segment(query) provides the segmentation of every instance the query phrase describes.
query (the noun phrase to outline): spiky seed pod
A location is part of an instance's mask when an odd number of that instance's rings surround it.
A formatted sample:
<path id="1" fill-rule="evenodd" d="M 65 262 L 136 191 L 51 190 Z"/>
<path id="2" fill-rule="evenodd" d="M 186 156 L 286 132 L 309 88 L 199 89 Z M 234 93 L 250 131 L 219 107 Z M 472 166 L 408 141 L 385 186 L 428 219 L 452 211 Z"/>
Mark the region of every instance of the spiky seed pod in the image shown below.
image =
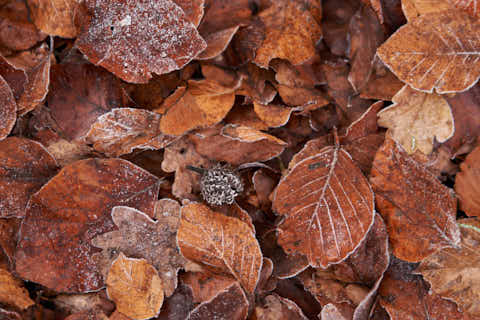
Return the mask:
<path id="1" fill-rule="evenodd" d="M 239 176 L 227 166 L 217 165 L 209 169 L 204 170 L 200 182 L 201 193 L 203 198 L 208 204 L 220 206 L 226 204 L 232 204 L 234 200 L 243 190 L 243 184 Z"/>

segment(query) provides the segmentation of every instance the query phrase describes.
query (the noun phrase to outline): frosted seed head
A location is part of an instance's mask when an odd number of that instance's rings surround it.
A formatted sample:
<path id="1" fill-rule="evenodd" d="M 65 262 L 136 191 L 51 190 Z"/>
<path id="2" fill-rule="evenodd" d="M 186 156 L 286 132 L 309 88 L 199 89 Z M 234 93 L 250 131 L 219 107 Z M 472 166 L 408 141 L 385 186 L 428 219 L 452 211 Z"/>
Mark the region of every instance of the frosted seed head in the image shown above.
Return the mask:
<path id="1" fill-rule="evenodd" d="M 210 169 L 204 171 L 200 181 L 200 188 L 203 199 L 210 205 L 217 205 L 232 204 L 234 200 L 243 190 L 243 184 L 239 176 L 232 170 L 229 167 L 217 165 Z"/>

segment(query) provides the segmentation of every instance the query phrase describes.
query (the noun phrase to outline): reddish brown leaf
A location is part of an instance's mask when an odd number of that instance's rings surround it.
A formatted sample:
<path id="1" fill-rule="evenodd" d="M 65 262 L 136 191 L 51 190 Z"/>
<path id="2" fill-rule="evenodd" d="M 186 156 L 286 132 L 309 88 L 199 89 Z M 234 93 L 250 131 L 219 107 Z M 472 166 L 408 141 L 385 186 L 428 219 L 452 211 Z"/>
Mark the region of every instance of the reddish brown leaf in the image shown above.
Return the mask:
<path id="1" fill-rule="evenodd" d="M 0 303 L 15 307 L 19 309 L 25 309 L 35 304 L 35 302 L 31 300 L 26 289 L 22 287 L 22 281 L 14 277 L 11 273 L 4 269 L 0 267 Z"/>
<path id="2" fill-rule="evenodd" d="M 79 2 L 75 0 L 56 0 L 52 1 L 32 0 L 27 1 L 33 21 L 38 29 L 49 35 L 62 37 L 65 38 L 73 38 L 76 36 L 77 32 L 74 22 L 74 16 Z"/>
<path id="3" fill-rule="evenodd" d="M 94 66 L 83 61 L 59 64 L 52 67 L 50 93 L 47 98 L 47 102 L 53 119 L 58 126 L 61 133 L 71 140 L 83 138 L 97 118 L 113 109 L 125 106 L 125 99 L 120 81 L 112 75 L 101 68 Z"/>
<path id="4" fill-rule="evenodd" d="M 164 301 L 160 314 L 156 319 L 159 320 L 182 320 L 186 319 L 190 311 L 193 309 L 194 305 L 191 291 L 189 287 L 180 282 L 179 285 L 173 295 Z"/>
<path id="5" fill-rule="evenodd" d="M 308 257 L 310 265 L 324 267 L 343 261 L 356 249 L 364 238 L 374 221 L 374 212 L 373 193 L 367 180 L 363 174 L 353 162 L 350 156 L 343 148 L 328 146 L 318 151 L 315 155 L 298 160 L 287 175 L 281 180 L 275 192 L 273 203 L 273 208 L 278 214 L 285 216 L 285 220 L 279 226 L 279 243 L 287 253 L 302 253 Z"/>
<path id="6" fill-rule="evenodd" d="M 118 159 L 89 159 L 79 161 L 65 167 L 38 192 L 32 196 L 27 209 L 27 213 L 20 231 L 16 254 L 16 270 L 21 277 L 39 283 L 57 291 L 70 292 L 80 292 L 98 290 L 103 286 L 102 278 L 91 257 L 95 250 L 90 243 L 91 239 L 98 235 L 112 230 L 114 226 L 110 216 L 111 208 L 117 205 L 132 206 L 152 216 L 155 199 L 159 188 L 158 179 L 142 169 L 124 160 Z"/>
<path id="7" fill-rule="evenodd" d="M 219 292 L 213 299 L 202 303 L 192 310 L 186 319 L 191 320 L 217 319 L 242 320 L 246 319 L 249 305 L 247 298 L 244 293 L 239 284 L 236 282 L 223 291 Z"/>
<path id="8" fill-rule="evenodd" d="M 181 68 L 205 49 L 206 45 L 193 24 L 189 21 L 181 8 L 170 0 L 153 1 L 145 0 L 138 1 L 128 0 L 119 1 L 105 0 L 90 0 L 85 3 L 83 15 L 79 16 L 80 29 L 76 44 L 81 51 L 87 56 L 90 61 L 107 69 L 123 80 L 136 83 L 146 83 L 151 77 L 152 72 L 162 74 Z"/>
<path id="9" fill-rule="evenodd" d="M 5 139 L 9 134 L 16 122 L 16 117 L 17 105 L 14 98 L 13 93 L 11 89 L 8 84 L 3 77 L 0 76 L 0 140 Z"/>
<path id="10" fill-rule="evenodd" d="M 163 212 L 157 212 L 157 221 L 153 221 L 152 219 L 142 212 L 128 207 L 119 206 L 113 208 L 111 215 L 114 223 L 119 229 L 98 236 L 91 241 L 94 246 L 102 248 L 104 252 L 93 255 L 93 259 L 97 262 L 98 267 L 102 270 L 105 275 L 108 268 L 113 260 L 111 256 L 112 250 L 117 252 L 121 251 L 129 257 L 136 258 L 143 258 L 157 269 L 162 283 L 163 289 L 167 297 L 172 295 L 177 285 L 177 274 L 179 269 L 184 266 L 185 261 L 178 251 L 176 241 L 176 235 L 180 217 L 180 208 L 177 203 L 178 208 L 171 210 L 160 210 Z M 159 201 L 170 201 L 175 202 L 174 200 L 167 199 Z"/>
<path id="11" fill-rule="evenodd" d="M 480 216 L 480 201 L 479 197 L 480 193 L 480 146 L 471 152 L 460 166 L 461 170 L 456 176 L 455 181 L 455 191 L 456 191 L 460 201 L 460 208 L 469 216 Z"/>
<path id="12" fill-rule="evenodd" d="M 235 279 L 230 276 L 218 275 L 213 274 L 207 271 L 202 272 L 189 272 L 185 274 L 182 278 L 183 283 L 189 286 L 192 290 L 193 302 L 197 303 L 201 303 L 210 300 L 216 296 L 219 292 L 224 290 L 230 286 L 235 282 Z"/>
<path id="13" fill-rule="evenodd" d="M 26 207 L 31 195 L 38 191 L 56 172 L 57 168 L 57 164 L 55 160 L 47 150 L 39 143 L 24 138 L 10 137 L 0 142 L 0 217 L 6 217 L 11 216 L 24 217 Z"/>
<path id="14" fill-rule="evenodd" d="M 205 2 L 204 0 L 173 0 L 176 4 L 182 8 L 186 16 L 186 18 L 196 26 L 198 27 L 199 24 L 204 14 L 204 10 Z"/>
<path id="15" fill-rule="evenodd" d="M 400 146 L 388 137 L 383 146 L 378 150 L 374 161 L 370 180 L 377 197 L 377 207 L 387 225 L 394 254 L 401 259 L 412 262 L 418 262 L 439 249 L 446 247 L 458 246 L 460 239 L 459 229 L 455 222 L 456 210 L 456 201 L 450 189 L 444 186 L 421 164 L 412 159 Z"/>
<path id="16" fill-rule="evenodd" d="M 317 20 L 319 18 L 317 10 L 321 10 L 321 5 L 319 1 L 313 0 L 279 0 L 273 2 L 269 8 L 261 12 L 259 16 L 266 27 L 266 37 L 261 46 L 256 52 L 255 63 L 264 68 L 268 68 L 270 60 L 274 58 L 279 58 L 288 60 L 295 65 L 303 63 L 313 57 L 315 53 L 315 44 L 322 38 L 322 32 Z"/>
<path id="17" fill-rule="evenodd" d="M 352 17 L 361 5 L 360 1 L 354 0 L 345 0 L 340 2 L 335 0 L 324 0 L 322 3 L 324 14 L 322 18 L 322 27 L 324 35 L 323 40 L 333 54 L 340 56 L 348 56 L 348 50 L 350 43 L 348 37 L 348 31 L 350 22 Z"/>
<path id="18" fill-rule="evenodd" d="M 7 268 L 14 265 L 14 257 L 17 239 L 18 231 L 20 227 L 21 219 L 13 218 L 1 218 L 0 221 L 0 267 Z"/>
<path id="19" fill-rule="evenodd" d="M 255 313 L 256 319 L 261 320 L 306 320 L 308 319 L 303 313 L 301 309 L 292 301 L 288 299 L 283 298 L 276 294 L 272 294 L 264 298 L 264 302 L 260 305 L 255 308 Z"/>
<path id="20" fill-rule="evenodd" d="M 192 203 L 186 206 L 182 207 L 182 217 L 179 229 L 177 235 L 177 240 L 182 254 L 188 259 L 201 263 L 218 271 L 231 274 L 240 282 L 245 290 L 252 293 L 254 291 L 258 281 L 262 264 L 262 254 L 259 246 L 254 234 L 248 225 L 238 219 L 224 216 L 211 210 L 203 204 Z"/>
<path id="21" fill-rule="evenodd" d="M 462 236 L 461 244 L 458 249 L 447 248 L 432 255 L 421 262 L 418 270 L 431 285 L 434 292 L 444 298 L 456 302 L 458 306 L 473 316 L 480 317 L 480 256 L 478 252 L 478 244 L 480 240 L 480 222 L 476 218 L 459 220 L 459 224 Z"/>
<path id="22" fill-rule="evenodd" d="M 219 55 L 225 50 L 235 34 L 238 30 L 239 26 L 235 26 L 229 28 L 218 31 L 212 33 L 206 34 L 201 33 L 207 44 L 207 48 L 202 52 L 198 55 L 197 59 L 204 60 L 212 59 Z"/>
<path id="23" fill-rule="evenodd" d="M 402 0 L 401 2 L 402 6 L 402 10 L 404 14 L 408 21 L 412 20 L 419 17 L 419 16 L 431 13 L 437 13 L 446 10 L 452 10 L 454 9 L 450 2 L 458 0 Z"/>
<path id="24" fill-rule="evenodd" d="M 103 153 L 108 156 L 113 157 L 130 153 L 135 149 L 147 149 L 154 150 L 163 148 L 176 139 L 176 137 L 164 135 L 160 130 L 160 121 L 161 115 L 144 109 L 122 108 L 115 108 L 109 112 L 100 116 L 87 133 L 85 139 L 88 143 L 92 143 L 95 150 Z"/>

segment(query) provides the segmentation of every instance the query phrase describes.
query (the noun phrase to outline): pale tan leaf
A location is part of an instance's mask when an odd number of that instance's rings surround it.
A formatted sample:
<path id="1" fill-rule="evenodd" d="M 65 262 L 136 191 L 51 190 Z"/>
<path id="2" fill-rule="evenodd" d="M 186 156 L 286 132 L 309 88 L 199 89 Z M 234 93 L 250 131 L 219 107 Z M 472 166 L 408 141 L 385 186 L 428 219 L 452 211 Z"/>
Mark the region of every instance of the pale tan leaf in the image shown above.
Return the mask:
<path id="1" fill-rule="evenodd" d="M 433 149 L 434 138 L 439 142 L 444 142 L 454 135 L 454 121 L 451 109 L 446 100 L 441 96 L 437 94 L 432 94 L 416 91 L 406 84 L 392 99 L 392 105 L 382 110 L 378 113 L 378 125 L 389 128 L 393 137 L 409 154 L 414 153 L 417 149 L 426 154 L 430 154 Z"/>

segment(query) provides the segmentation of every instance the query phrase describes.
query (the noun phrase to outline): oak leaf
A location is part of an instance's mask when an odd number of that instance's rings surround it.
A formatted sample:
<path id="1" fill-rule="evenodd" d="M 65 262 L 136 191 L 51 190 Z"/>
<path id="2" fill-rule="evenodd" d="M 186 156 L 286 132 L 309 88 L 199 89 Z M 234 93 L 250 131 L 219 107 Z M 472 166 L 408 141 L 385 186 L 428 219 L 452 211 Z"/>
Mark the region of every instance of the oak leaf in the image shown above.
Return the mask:
<path id="1" fill-rule="evenodd" d="M 273 203 L 273 208 L 280 216 L 285 216 L 285 220 L 278 226 L 279 235 L 278 242 L 287 253 L 301 253 L 307 256 L 311 266 L 324 268 L 332 264 L 339 263 L 348 257 L 361 243 L 374 221 L 374 196 L 369 183 L 359 168 L 355 165 L 347 151 L 337 145 L 324 147 L 313 156 L 302 158 L 302 150 L 296 157 L 296 162 L 285 177 L 280 181 L 275 191 Z"/>
<path id="2" fill-rule="evenodd" d="M 114 261 L 110 269 L 106 280 L 108 297 L 115 302 L 118 311 L 135 320 L 139 320 L 148 319 L 157 316 L 163 303 L 164 296 L 163 291 L 162 282 L 155 268 L 143 259 L 139 259 L 127 258 L 122 252 L 118 258 Z"/>
<path id="3" fill-rule="evenodd" d="M 206 265 L 215 271 L 227 273 L 233 275 L 247 292 L 253 293 L 258 282 L 262 264 L 262 254 L 259 245 L 251 228 L 245 223 L 235 218 L 228 217 L 213 211 L 204 205 L 195 203 L 182 207 L 182 217 L 177 235 L 177 239 L 180 251 L 186 258 Z"/>
<path id="4" fill-rule="evenodd" d="M 163 288 L 167 297 L 172 295 L 177 285 L 177 274 L 179 269 L 184 266 L 185 261 L 178 251 L 176 243 L 176 235 L 180 217 L 180 208 L 177 202 L 178 209 L 174 210 L 166 210 L 157 214 L 157 220 L 155 221 L 142 212 L 132 208 L 120 206 L 112 208 L 111 218 L 118 229 L 98 236 L 93 239 L 91 243 L 95 246 L 103 249 L 102 253 L 94 254 L 93 259 L 97 261 L 97 265 L 102 269 L 107 269 L 111 262 L 109 258 L 109 254 L 111 250 L 120 251 L 132 258 L 143 258 L 157 269 L 160 279 L 162 280 Z M 169 200 L 165 199 L 160 201 L 164 202 Z"/>
<path id="5" fill-rule="evenodd" d="M 394 254 L 401 259 L 411 262 L 418 262 L 441 248 L 457 246 L 460 240 L 460 235 L 458 227 L 455 221 L 456 213 L 456 201 L 450 189 L 441 184 L 439 180 L 422 165 L 409 156 L 394 140 L 387 138 L 383 146 L 377 151 L 371 172 L 370 181 L 375 192 L 377 208 L 387 224 L 390 240 Z"/>
<path id="6" fill-rule="evenodd" d="M 466 14 L 456 10 L 449 10 L 440 12 L 422 15 L 418 18 L 399 28 L 382 46 L 378 48 L 377 53 L 382 60 L 395 74 L 401 80 L 418 90 L 432 93 L 435 88 L 437 93 L 459 92 L 467 90 L 477 82 L 480 76 L 480 60 L 478 51 L 480 50 L 480 41 L 477 36 L 477 31 L 480 27 L 480 22 Z"/>
<path id="7" fill-rule="evenodd" d="M 456 176 L 455 181 L 455 190 L 459 198 L 460 208 L 469 216 L 480 216 L 480 201 L 479 197 L 480 193 L 480 147 L 477 147 L 471 152 L 460 166 L 461 170 Z"/>
<path id="8" fill-rule="evenodd" d="M 111 0 L 87 0 L 82 7 L 81 14 L 77 15 L 76 20 L 80 27 L 76 45 L 88 58 L 92 63 L 102 66 L 123 80 L 136 83 L 146 83 L 151 77 L 152 72 L 159 74 L 167 73 L 181 68 L 205 49 L 206 45 L 193 24 L 187 18 L 181 7 L 169 0 L 154 1 L 144 0 L 139 1 L 125 0 L 120 2 Z"/>
<path id="9" fill-rule="evenodd" d="M 417 269 L 431 285 L 434 292 L 446 299 L 455 301 L 463 310 L 476 317 L 480 316 L 480 256 L 478 252 L 478 244 L 480 240 L 480 222 L 474 218 L 458 220 L 462 236 L 462 238 L 459 248 L 448 248 L 441 250 L 422 261 L 420 265 Z"/>
<path id="10" fill-rule="evenodd" d="M 111 209 L 115 206 L 121 205 L 133 207 L 153 216 L 154 202 L 158 193 L 160 182 L 156 177 L 127 161 L 120 159 L 88 159 L 75 162 L 65 167 L 36 193 L 30 199 L 20 232 L 15 256 L 17 273 L 23 278 L 33 281 L 60 292 L 81 292 L 97 290 L 103 286 L 103 279 L 92 258 L 96 250 L 89 242 L 96 236 L 112 230 L 114 225 L 111 219 Z"/>
<path id="11" fill-rule="evenodd" d="M 387 127 L 391 132 L 393 139 L 396 141 L 410 154 L 414 153 L 417 149 L 426 154 L 430 154 L 433 150 L 434 139 L 439 142 L 444 142 L 453 136 L 455 130 L 452 112 L 448 103 L 442 96 L 435 93 L 431 94 L 417 91 L 406 85 L 392 98 L 392 105 L 382 110 L 378 113 L 378 124 L 383 127 Z"/>
<path id="12" fill-rule="evenodd" d="M 65 38 L 73 38 L 76 36 L 77 32 L 74 22 L 74 16 L 79 2 L 75 0 L 56 0 L 52 1 L 32 0 L 27 1 L 32 19 L 38 29 L 45 33 L 53 36 L 57 36 Z"/>
<path id="13" fill-rule="evenodd" d="M 17 105 L 15 101 L 13 93 L 9 85 L 4 78 L 0 76 L 0 136 L 0 140 L 5 139 L 13 128 L 17 119 L 16 115 L 17 109 Z"/>
<path id="14" fill-rule="evenodd" d="M 160 131 L 160 121 L 161 115 L 144 109 L 124 108 L 115 108 L 99 117 L 92 125 L 85 136 L 87 143 L 92 143 L 94 149 L 108 156 L 114 157 L 130 153 L 135 149 L 161 149 L 176 139 L 176 137 L 165 135 Z"/>

